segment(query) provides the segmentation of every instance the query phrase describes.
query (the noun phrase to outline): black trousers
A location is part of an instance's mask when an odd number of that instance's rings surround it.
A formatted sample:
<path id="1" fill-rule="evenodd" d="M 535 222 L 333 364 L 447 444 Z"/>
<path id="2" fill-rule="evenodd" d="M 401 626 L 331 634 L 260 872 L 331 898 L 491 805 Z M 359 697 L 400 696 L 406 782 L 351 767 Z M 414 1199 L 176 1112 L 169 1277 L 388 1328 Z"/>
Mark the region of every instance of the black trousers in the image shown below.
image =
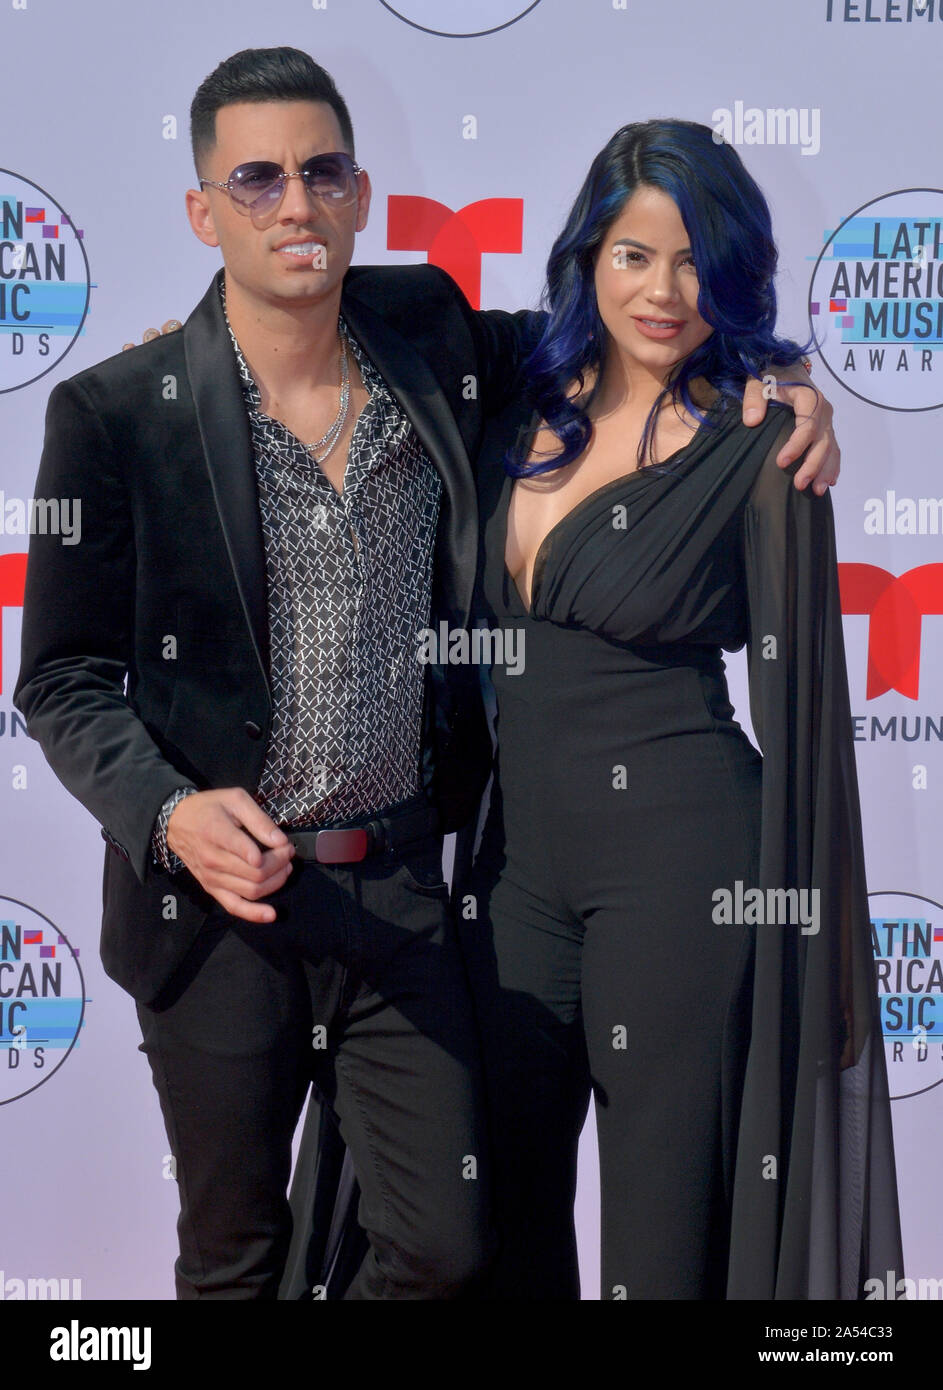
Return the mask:
<path id="1" fill-rule="evenodd" d="M 648 743 L 633 756 L 630 799 L 584 806 L 535 801 L 528 814 L 508 814 L 497 785 L 475 869 L 463 887 L 462 937 L 479 1018 L 493 1152 L 492 1180 L 499 1251 L 483 1286 L 484 1296 L 495 1299 L 578 1299 L 580 1292 L 574 1215 L 579 1137 L 591 1098 L 595 1100 L 601 1184 L 601 1299 L 723 1299 L 726 1287 L 732 1159 L 749 1028 L 753 928 L 713 922 L 713 891 L 719 886 L 755 882 L 760 786 L 760 756 L 742 739 L 710 737 Z M 558 747 L 554 752 L 577 792 L 579 768 Z"/>
<path id="2" fill-rule="evenodd" d="M 137 1009 L 174 1159 L 181 1203 L 176 1283 L 178 1299 L 275 1299 L 292 1236 L 287 1196 L 293 1134 L 311 1081 L 337 1113 L 361 1190 L 359 1220 L 369 1239 L 369 1250 L 345 1297 L 353 1299 L 435 1299 L 456 1297 L 486 1265 L 491 1252 L 477 1045 L 464 969 L 442 879 L 440 837 L 431 837 L 402 851 L 339 867 L 296 861 L 285 887 L 270 900 L 279 908 L 276 922 L 257 926 L 214 911 L 176 976 L 153 1005 Z"/>

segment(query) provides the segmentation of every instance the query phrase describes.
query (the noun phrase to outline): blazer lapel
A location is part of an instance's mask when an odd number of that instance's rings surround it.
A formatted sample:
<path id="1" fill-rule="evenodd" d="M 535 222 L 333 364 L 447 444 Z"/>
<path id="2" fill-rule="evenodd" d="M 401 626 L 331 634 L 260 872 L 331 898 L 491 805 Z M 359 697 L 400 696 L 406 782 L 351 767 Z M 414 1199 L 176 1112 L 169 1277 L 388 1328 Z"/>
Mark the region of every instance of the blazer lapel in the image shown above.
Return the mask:
<path id="1" fill-rule="evenodd" d="M 268 681 L 268 627 L 265 558 L 249 426 L 237 368 L 219 297 L 218 274 L 183 327 L 186 364 L 203 449 L 230 560 L 250 634 L 266 685 Z"/>
<path id="2" fill-rule="evenodd" d="M 342 313 L 350 329 L 381 375 L 414 427 L 418 437 L 443 480 L 443 496 L 436 545 L 436 592 L 446 612 L 462 626 L 467 625 L 471 604 L 477 558 L 477 502 L 470 461 L 453 414 L 434 375 L 420 353 L 359 296 L 345 292 L 342 299 Z"/>
<path id="3" fill-rule="evenodd" d="M 183 327 L 186 362 L 202 445 L 230 560 L 260 668 L 268 684 L 268 626 L 265 559 L 249 427 L 237 369 L 219 299 L 218 275 Z M 419 352 L 362 299 L 345 293 L 341 304 L 346 321 L 405 412 L 443 481 L 443 497 L 436 546 L 436 590 L 444 611 L 465 626 L 471 606 L 478 546 L 477 503 L 471 466 L 458 426 L 437 380 Z"/>

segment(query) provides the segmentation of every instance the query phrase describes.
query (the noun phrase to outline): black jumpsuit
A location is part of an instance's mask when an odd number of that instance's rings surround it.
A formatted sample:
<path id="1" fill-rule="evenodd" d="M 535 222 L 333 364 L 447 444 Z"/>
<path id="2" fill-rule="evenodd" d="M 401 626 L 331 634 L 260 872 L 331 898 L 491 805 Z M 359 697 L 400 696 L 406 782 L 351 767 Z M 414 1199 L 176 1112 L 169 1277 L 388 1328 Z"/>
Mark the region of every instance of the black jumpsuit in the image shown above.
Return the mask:
<path id="1" fill-rule="evenodd" d="M 689 446 L 664 463 L 602 486 L 553 527 L 538 552 L 529 611 L 504 564 L 511 481 L 502 466 L 507 448 L 536 420 L 519 404 L 494 421 L 479 460 L 482 612 L 489 625 L 517 638 L 492 667 L 499 749 L 491 805 L 475 867 L 458 898 L 462 930 L 480 1022 L 491 1115 L 496 1214 L 501 1250 L 489 1291 L 496 1298 L 578 1297 L 573 1208 L 578 1140 L 591 1092 L 595 1096 L 600 1158 L 603 1298 L 856 1297 L 867 1255 L 834 1255 L 840 1222 L 810 1211 L 813 1172 L 834 1211 L 858 1226 L 872 1197 L 870 1168 L 848 1181 L 836 1162 L 839 1055 L 848 1038 L 864 1070 L 854 1132 L 879 1134 L 885 1179 L 877 1205 L 888 1215 L 878 1262 L 899 1249 L 883 1057 L 874 1029 L 875 1008 L 829 502 L 797 491 L 773 460 L 792 427 L 792 416 L 775 407 L 757 430 L 741 425 L 739 403 L 717 404 Z M 720 650 L 749 645 L 751 703 L 767 766 L 739 726 L 728 699 Z M 781 921 L 758 926 L 732 907 L 751 888 L 812 888 L 823 898 L 813 922 L 811 893 Z M 826 862 L 836 835 L 841 871 Z"/>

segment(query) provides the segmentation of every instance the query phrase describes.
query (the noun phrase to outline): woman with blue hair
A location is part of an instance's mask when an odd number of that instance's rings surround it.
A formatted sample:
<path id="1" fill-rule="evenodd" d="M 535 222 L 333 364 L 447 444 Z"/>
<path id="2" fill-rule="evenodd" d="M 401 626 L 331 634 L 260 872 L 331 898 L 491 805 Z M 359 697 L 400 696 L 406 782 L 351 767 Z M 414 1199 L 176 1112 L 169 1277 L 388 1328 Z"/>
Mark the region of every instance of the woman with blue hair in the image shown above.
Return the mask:
<path id="1" fill-rule="evenodd" d="M 661 120 L 621 128 L 596 158 L 549 258 L 545 328 L 528 361 L 526 395 L 492 422 L 479 463 L 482 613 L 489 624 L 524 635 L 524 670 L 494 666 L 498 750 L 491 804 L 474 870 L 459 898 L 490 1093 L 496 1221 L 501 1246 L 489 1294 L 497 1298 L 579 1296 L 573 1215 L 578 1141 L 591 1094 L 595 1096 L 602 1195 L 602 1298 L 860 1298 L 867 1275 L 902 1268 L 887 1088 L 874 978 L 830 499 L 797 489 L 776 458 L 793 427 L 792 411 L 775 401 L 758 429 L 741 424 L 743 383 L 798 358 L 801 347 L 776 335 L 775 250 L 766 200 L 732 148 L 695 123 Z M 762 757 L 733 717 L 721 651 L 748 647 L 751 714 Z"/>

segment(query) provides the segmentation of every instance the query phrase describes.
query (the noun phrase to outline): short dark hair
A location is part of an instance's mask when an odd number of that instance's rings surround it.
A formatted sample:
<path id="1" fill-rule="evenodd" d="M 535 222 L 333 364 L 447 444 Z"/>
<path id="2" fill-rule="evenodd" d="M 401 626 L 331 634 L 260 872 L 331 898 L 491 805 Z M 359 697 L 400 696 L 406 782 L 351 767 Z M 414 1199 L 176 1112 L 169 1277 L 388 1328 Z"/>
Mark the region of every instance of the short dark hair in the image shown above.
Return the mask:
<path id="1" fill-rule="evenodd" d="M 191 104 L 190 116 L 191 144 L 197 172 L 202 173 L 201 164 L 216 142 L 215 118 L 218 110 L 227 105 L 246 102 L 285 101 L 324 102 L 332 108 L 337 118 L 344 144 L 350 154 L 354 155 L 353 129 L 347 106 L 330 74 L 303 51 L 289 46 L 263 49 L 245 49 L 224 60 L 200 85 Z"/>

